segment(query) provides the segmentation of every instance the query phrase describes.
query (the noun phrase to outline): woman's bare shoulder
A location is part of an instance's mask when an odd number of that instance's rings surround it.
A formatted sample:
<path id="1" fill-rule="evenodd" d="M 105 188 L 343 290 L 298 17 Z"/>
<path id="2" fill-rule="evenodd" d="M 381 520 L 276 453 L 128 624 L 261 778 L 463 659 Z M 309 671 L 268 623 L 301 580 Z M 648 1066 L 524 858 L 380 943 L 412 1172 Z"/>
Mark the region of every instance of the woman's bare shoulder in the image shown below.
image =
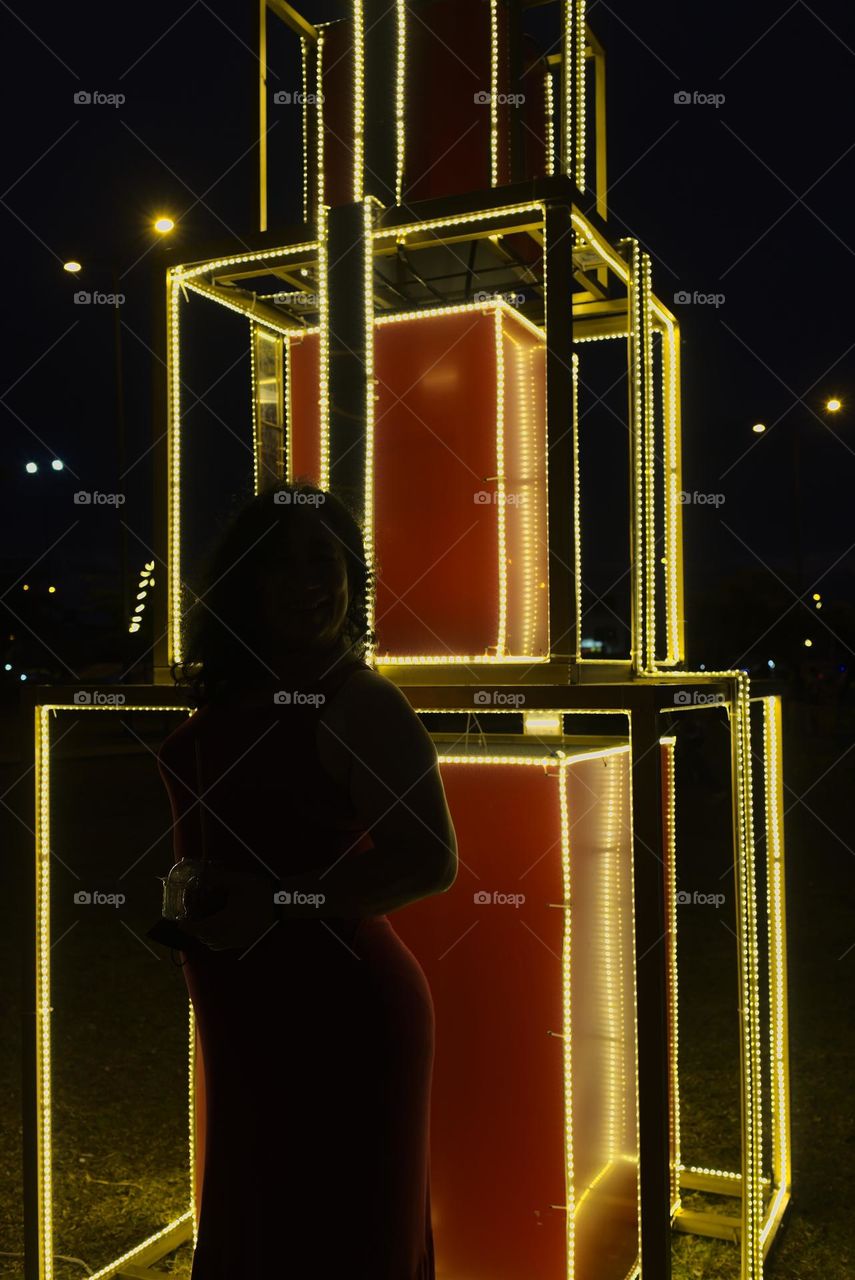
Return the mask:
<path id="1" fill-rule="evenodd" d="M 394 682 L 370 667 L 357 667 L 342 684 L 322 714 L 332 720 L 338 717 L 351 718 L 355 714 L 361 716 L 368 712 L 374 715 L 400 717 L 414 716 L 406 696 Z"/>

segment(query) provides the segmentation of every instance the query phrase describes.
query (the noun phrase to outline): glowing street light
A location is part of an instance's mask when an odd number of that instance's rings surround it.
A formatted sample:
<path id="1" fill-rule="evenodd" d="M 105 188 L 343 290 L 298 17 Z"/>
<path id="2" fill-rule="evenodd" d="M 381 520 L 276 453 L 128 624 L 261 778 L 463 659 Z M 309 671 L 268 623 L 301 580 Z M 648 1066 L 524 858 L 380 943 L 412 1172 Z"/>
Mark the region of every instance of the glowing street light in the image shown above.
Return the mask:
<path id="1" fill-rule="evenodd" d="M 827 400 L 825 407 L 828 412 L 833 413 L 839 412 L 842 408 L 842 401 L 836 397 L 832 397 Z"/>
<path id="2" fill-rule="evenodd" d="M 53 471 L 60 471 L 64 469 L 64 465 L 62 461 L 58 459 L 53 459 L 51 464 Z"/>
<path id="3" fill-rule="evenodd" d="M 804 646 L 809 648 L 813 646 L 813 641 L 809 638 L 804 640 Z"/>
<path id="4" fill-rule="evenodd" d="M 753 433 L 761 434 L 766 431 L 766 426 L 762 423 L 755 423 L 752 428 Z"/>
<path id="5" fill-rule="evenodd" d="M 76 260 L 69 260 L 63 264 L 63 269 L 67 272 L 74 274 L 79 273 L 82 269 L 82 264 Z"/>
<path id="6" fill-rule="evenodd" d="M 171 233 L 174 229 L 175 225 L 174 220 L 167 216 L 159 216 L 154 222 L 154 230 L 163 235 Z"/>
<path id="7" fill-rule="evenodd" d="M 38 464 L 32 461 L 25 463 L 25 469 L 28 474 L 35 474 L 38 470 Z"/>

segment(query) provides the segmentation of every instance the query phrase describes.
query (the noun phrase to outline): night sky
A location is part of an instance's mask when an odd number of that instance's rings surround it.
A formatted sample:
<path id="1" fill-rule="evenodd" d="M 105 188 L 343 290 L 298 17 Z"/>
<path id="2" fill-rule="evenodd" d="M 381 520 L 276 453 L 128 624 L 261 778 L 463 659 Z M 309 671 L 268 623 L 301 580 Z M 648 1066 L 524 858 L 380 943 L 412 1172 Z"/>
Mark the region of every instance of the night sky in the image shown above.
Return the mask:
<path id="1" fill-rule="evenodd" d="M 816 635 L 816 655 L 843 664 L 855 645 L 851 624 L 855 407 L 851 193 L 855 186 L 852 120 L 855 14 L 829 4 L 630 5 L 593 0 L 588 18 L 608 53 L 609 199 L 613 236 L 634 234 L 654 256 L 654 289 L 680 318 L 683 334 L 684 490 L 723 495 L 722 503 L 685 508 L 690 660 L 735 661 L 758 642 L 766 616 L 748 617 L 733 601 L 765 599 L 773 626 L 762 644 L 786 643 L 780 626 Z M 160 304 L 164 263 L 198 258 L 212 245 L 237 248 L 257 227 L 255 3 L 195 3 L 3 8 L 5 156 L 3 205 L 7 321 L 3 376 L 3 592 L 24 574 L 38 591 L 55 582 L 66 611 L 85 597 L 86 623 L 104 628 L 119 579 L 116 510 L 74 507 L 75 490 L 124 491 L 131 577 L 151 557 L 151 390 L 155 307 Z M 277 175 L 271 226 L 299 220 L 296 119 L 281 117 L 271 134 L 271 162 Z M 126 428 L 124 481 L 117 485 L 114 309 L 74 304 L 75 290 L 110 292 L 121 291 L 121 349 Z M 299 87 L 297 46 L 283 41 L 272 47 L 281 84 Z M 227 376 L 219 390 L 218 413 L 241 412 L 240 385 Z M 315 23 L 341 18 L 348 6 L 306 2 L 302 11 Z M 215 447 L 198 464 L 214 486 L 228 482 Z M 169 240 L 156 240 L 149 225 L 163 211 L 179 223 Z M 819 589 L 828 608 L 821 622 L 797 597 Z M 80 91 L 125 96 L 121 105 L 75 103 Z M 550 12 L 539 8 L 530 22 L 548 44 Z M 606 502 L 593 518 L 592 543 L 611 518 Z M 70 256 L 84 262 L 85 274 L 73 278 L 61 269 Z M 674 303 L 680 292 L 717 298 L 715 302 Z M 833 418 L 823 408 L 832 394 L 844 402 Z M 21 615 L 19 580 L 6 600 Z M 675 101 L 677 95 L 717 95 L 717 101 Z M 30 459 L 40 464 L 37 476 L 23 472 Z M 62 458 L 66 471 L 52 472 L 51 458 Z"/>

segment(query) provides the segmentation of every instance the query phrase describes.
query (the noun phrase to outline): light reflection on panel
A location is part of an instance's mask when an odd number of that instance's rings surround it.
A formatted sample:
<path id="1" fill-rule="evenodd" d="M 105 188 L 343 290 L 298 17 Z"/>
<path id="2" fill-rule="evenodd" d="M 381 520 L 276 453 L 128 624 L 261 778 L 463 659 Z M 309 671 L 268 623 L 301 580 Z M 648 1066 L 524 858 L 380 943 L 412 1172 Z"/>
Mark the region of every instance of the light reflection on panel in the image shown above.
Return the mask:
<path id="1" fill-rule="evenodd" d="M 637 1257 L 637 1156 L 630 835 L 628 827 L 628 755 L 619 748 L 597 758 L 559 764 L 536 745 L 528 751 L 518 745 L 505 748 L 511 763 L 484 763 L 475 753 L 449 756 L 440 748 L 442 775 L 459 842 L 460 871 L 452 891 L 393 913 L 392 922 L 428 975 L 436 1011 L 436 1054 L 432 1100 L 431 1186 L 438 1280 L 625 1280 Z M 574 906 L 568 917 L 563 907 L 567 874 Z M 565 956 L 569 955 L 569 1001 L 564 999 Z"/>

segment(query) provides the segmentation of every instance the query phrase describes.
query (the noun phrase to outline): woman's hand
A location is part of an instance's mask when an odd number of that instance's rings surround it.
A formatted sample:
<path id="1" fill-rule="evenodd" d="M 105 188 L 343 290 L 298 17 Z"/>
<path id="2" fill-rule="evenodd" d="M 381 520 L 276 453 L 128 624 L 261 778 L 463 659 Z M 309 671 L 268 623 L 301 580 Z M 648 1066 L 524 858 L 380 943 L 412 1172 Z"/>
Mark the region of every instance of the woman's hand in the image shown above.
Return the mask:
<path id="1" fill-rule="evenodd" d="M 207 881 L 212 887 L 227 888 L 229 895 L 227 906 L 203 919 L 179 921 L 179 927 L 188 934 L 198 939 L 213 950 L 247 948 L 259 940 L 276 921 L 274 902 L 275 882 L 255 874 L 222 867 L 208 867 L 206 871 Z"/>

